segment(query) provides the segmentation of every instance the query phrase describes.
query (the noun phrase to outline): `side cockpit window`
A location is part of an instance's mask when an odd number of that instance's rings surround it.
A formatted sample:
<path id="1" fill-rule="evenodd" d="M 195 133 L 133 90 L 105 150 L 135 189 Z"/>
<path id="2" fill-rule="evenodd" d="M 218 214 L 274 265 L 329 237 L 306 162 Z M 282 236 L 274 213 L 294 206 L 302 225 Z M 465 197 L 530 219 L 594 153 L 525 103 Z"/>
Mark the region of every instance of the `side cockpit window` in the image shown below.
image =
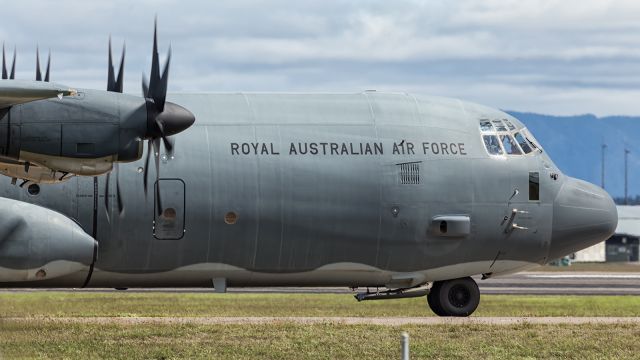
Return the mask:
<path id="1" fill-rule="evenodd" d="M 504 135 L 500 135 L 500 139 L 506 153 L 512 155 L 520 155 L 521 153 L 520 149 L 519 149 L 511 135 L 505 134 Z"/>
<path id="2" fill-rule="evenodd" d="M 524 128 L 520 127 L 513 122 L 507 119 L 488 119 L 480 119 L 479 124 L 480 130 L 485 148 L 488 154 L 493 155 L 524 155 L 533 153 L 536 151 L 542 151 L 531 134 Z"/>
<path id="3" fill-rule="evenodd" d="M 483 135 L 483 138 L 485 146 L 490 155 L 502 155 L 503 153 L 502 149 L 498 140 L 497 136 L 493 135 Z"/>
<path id="4" fill-rule="evenodd" d="M 522 134 L 518 132 L 514 136 L 519 145 L 525 154 L 529 154 L 532 150 L 532 149 L 528 142 Z"/>

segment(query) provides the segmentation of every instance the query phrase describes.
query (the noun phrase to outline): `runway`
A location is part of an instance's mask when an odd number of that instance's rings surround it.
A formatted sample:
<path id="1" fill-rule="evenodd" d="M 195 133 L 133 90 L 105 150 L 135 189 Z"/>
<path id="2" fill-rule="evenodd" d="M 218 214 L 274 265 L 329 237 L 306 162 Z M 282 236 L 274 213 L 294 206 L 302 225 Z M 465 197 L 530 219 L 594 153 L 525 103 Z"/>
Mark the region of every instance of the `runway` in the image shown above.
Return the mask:
<path id="1" fill-rule="evenodd" d="M 640 295 L 640 272 L 635 273 L 593 272 L 526 272 L 483 280 L 476 278 L 482 294 L 551 295 Z M 228 293 L 314 293 L 353 294 L 351 289 L 343 287 L 329 287 L 325 288 L 317 287 L 308 288 L 294 287 L 261 287 L 257 288 L 229 288 Z M 161 292 L 200 293 L 213 292 L 213 288 L 138 288 L 126 290 L 128 292 Z M 0 292 L 56 291 L 110 292 L 119 290 L 109 289 L 4 289 Z M 355 291 L 365 291 L 365 288 L 360 288 Z"/>
<path id="2" fill-rule="evenodd" d="M 640 273 L 607 273 L 585 272 L 526 272 L 517 274 L 483 280 L 477 280 L 482 294 L 506 294 L 539 295 L 567 294 L 576 295 L 640 295 Z"/>
<path id="3" fill-rule="evenodd" d="M 37 317 L 15 318 L 1 318 L 0 322 L 42 322 L 72 324 L 106 324 L 129 325 L 151 324 L 172 325 L 181 325 L 185 324 L 198 325 L 233 324 L 242 325 L 285 324 L 302 324 L 306 325 L 323 324 L 399 326 L 408 325 L 508 325 L 531 324 L 556 325 L 565 324 L 575 325 L 586 324 L 640 324 L 640 317 L 472 317 L 440 317 L 434 316 L 420 317 L 287 317 L 153 317 L 123 316 L 125 317 Z"/>

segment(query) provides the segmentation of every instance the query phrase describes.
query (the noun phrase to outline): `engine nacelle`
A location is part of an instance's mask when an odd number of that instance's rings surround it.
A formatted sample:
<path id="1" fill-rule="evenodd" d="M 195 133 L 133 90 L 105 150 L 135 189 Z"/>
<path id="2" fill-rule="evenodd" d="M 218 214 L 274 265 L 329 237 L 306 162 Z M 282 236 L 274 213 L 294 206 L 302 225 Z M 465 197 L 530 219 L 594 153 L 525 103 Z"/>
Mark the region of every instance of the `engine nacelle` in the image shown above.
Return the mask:
<path id="1" fill-rule="evenodd" d="M 0 282 L 15 282 L 45 280 L 88 270 L 95 258 L 97 249 L 97 243 L 92 237 L 85 233 L 79 225 L 69 218 L 57 212 L 39 206 L 5 198 L 0 198 Z"/>
<path id="2" fill-rule="evenodd" d="M 111 170 L 114 162 L 126 162 L 138 160 L 142 155 L 143 148 L 142 140 L 147 132 L 147 112 L 145 99 L 120 93 L 89 90 L 80 90 L 75 95 L 31 102 L 13 106 L 0 113 L 0 156 L 20 161 L 38 164 L 45 168 L 64 173 L 91 176 L 107 173 Z"/>

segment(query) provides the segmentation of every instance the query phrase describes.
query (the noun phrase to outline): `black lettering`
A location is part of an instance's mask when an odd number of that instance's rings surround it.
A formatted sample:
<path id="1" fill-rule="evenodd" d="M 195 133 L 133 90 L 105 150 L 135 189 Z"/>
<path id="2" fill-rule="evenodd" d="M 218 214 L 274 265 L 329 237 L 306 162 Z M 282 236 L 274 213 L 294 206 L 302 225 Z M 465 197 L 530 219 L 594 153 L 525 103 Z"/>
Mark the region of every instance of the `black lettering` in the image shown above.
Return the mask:
<path id="1" fill-rule="evenodd" d="M 274 150 L 274 146 L 273 143 L 270 143 L 271 150 L 271 154 L 276 155 L 280 155 L 280 153 Z"/>
<path id="2" fill-rule="evenodd" d="M 327 143 L 321 143 L 319 144 L 323 146 L 322 147 L 323 155 L 326 155 L 327 154 L 326 147 L 329 144 Z"/>
<path id="3" fill-rule="evenodd" d="M 345 143 L 342 143 L 341 150 L 341 155 L 349 155 L 349 151 Z"/>
<path id="4" fill-rule="evenodd" d="M 464 148 L 465 144 L 463 143 L 458 143 L 458 147 L 460 151 L 460 154 L 463 155 L 467 155 L 467 153 L 466 153 Z"/>
<path id="5" fill-rule="evenodd" d="M 458 146 L 454 143 L 450 143 L 449 147 L 450 149 L 451 154 L 454 155 L 458 154 L 457 147 Z"/>
<path id="6" fill-rule="evenodd" d="M 393 149 L 393 154 L 396 155 L 400 154 L 400 150 L 401 146 L 398 146 L 398 144 L 394 142 Z"/>
<path id="7" fill-rule="evenodd" d="M 350 150 L 352 155 L 357 155 L 361 154 L 359 153 L 358 152 L 354 150 L 353 145 L 353 143 L 350 143 Z M 361 147 L 361 144 L 360 145 Z"/>
<path id="8" fill-rule="evenodd" d="M 296 148 L 294 143 L 290 143 L 289 155 L 297 155 L 297 153 Z"/>
<path id="9" fill-rule="evenodd" d="M 246 155 L 250 154 L 251 150 L 251 148 L 249 144 L 247 143 L 242 143 L 241 148 L 242 153 L 245 155 Z"/>
<path id="10" fill-rule="evenodd" d="M 337 143 L 330 143 L 331 151 L 331 155 L 339 155 L 338 148 L 339 147 Z"/>
<path id="11" fill-rule="evenodd" d="M 429 149 L 429 144 L 431 143 L 425 142 L 422 143 L 423 149 L 423 151 L 425 155 L 426 155 Z"/>
<path id="12" fill-rule="evenodd" d="M 442 150 L 442 151 L 443 156 L 446 152 L 447 156 L 449 154 L 448 150 L 448 146 L 447 143 L 440 143 L 440 146 Z"/>
<path id="13" fill-rule="evenodd" d="M 375 152 L 376 154 L 383 155 L 383 147 L 382 143 L 374 143 Z"/>
<path id="14" fill-rule="evenodd" d="M 406 143 L 407 149 L 407 154 L 415 154 L 414 149 L 414 144 L 410 142 L 408 142 Z"/>
<path id="15" fill-rule="evenodd" d="M 263 143 L 261 149 L 261 155 L 269 155 L 269 151 L 268 148 L 265 143 Z"/>
<path id="16" fill-rule="evenodd" d="M 369 143 L 366 143 L 365 145 L 364 154 L 368 155 L 372 155 L 373 153 L 372 149 Z"/>
<path id="17" fill-rule="evenodd" d="M 258 152 L 259 143 L 251 143 L 252 148 L 253 146 L 254 154 L 256 154 L 257 156 Z"/>
<path id="18" fill-rule="evenodd" d="M 239 144 L 237 143 L 231 143 L 231 154 L 234 155 L 239 155 L 239 150 L 238 152 L 239 146 Z"/>
<path id="19" fill-rule="evenodd" d="M 299 147 L 299 151 L 301 155 L 304 155 L 308 153 L 308 144 L 306 143 L 298 143 Z M 304 146 L 304 151 L 303 148 L 303 144 Z"/>
<path id="20" fill-rule="evenodd" d="M 315 155 L 319 154 L 318 153 L 318 150 L 317 143 L 310 143 L 309 146 L 310 150 L 310 154 Z"/>
<path id="21" fill-rule="evenodd" d="M 432 144 L 431 145 L 431 149 L 433 154 L 437 154 L 436 155 L 440 153 L 440 149 L 438 143 L 434 143 Z"/>

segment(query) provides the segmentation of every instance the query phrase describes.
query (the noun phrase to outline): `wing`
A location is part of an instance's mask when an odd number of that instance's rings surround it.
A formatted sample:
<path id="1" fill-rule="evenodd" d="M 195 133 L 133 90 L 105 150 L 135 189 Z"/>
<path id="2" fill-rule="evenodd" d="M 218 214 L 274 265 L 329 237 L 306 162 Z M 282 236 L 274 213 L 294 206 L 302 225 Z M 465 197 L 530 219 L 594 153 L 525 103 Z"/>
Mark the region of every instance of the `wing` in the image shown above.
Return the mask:
<path id="1" fill-rule="evenodd" d="M 7 108 L 15 105 L 49 98 L 73 95 L 77 93 L 74 89 L 58 84 L 48 82 L 34 81 L 10 80 L 0 80 L 0 109 Z"/>

